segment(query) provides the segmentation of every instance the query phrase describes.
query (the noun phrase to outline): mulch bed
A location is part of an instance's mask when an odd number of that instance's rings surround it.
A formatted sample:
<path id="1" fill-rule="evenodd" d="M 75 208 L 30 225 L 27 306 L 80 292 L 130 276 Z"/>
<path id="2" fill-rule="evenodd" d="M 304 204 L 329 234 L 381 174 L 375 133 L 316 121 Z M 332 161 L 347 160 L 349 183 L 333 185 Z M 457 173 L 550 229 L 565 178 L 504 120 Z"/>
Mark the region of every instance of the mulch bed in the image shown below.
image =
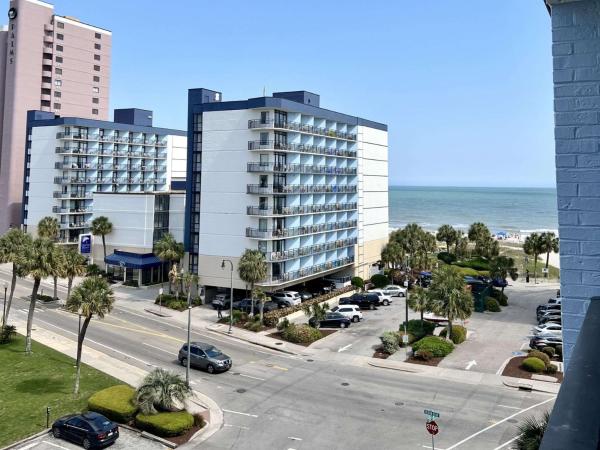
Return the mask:
<path id="1" fill-rule="evenodd" d="M 339 330 L 333 329 L 319 329 L 320 333 L 321 331 L 322 336 L 319 340 L 338 331 Z M 281 332 L 277 332 L 266 335 L 269 337 L 287 342 L 289 342 L 282 338 Z M 317 340 L 307 344 L 299 343 L 294 343 L 294 344 L 303 346 L 307 347 L 311 345 L 312 343 L 317 342 L 319 341 Z"/>
<path id="2" fill-rule="evenodd" d="M 202 428 L 203 428 L 205 424 L 203 421 L 201 424 L 193 426 L 189 431 L 182 435 L 166 438 L 169 441 L 174 443 L 178 445 L 181 445 L 188 442 L 194 435 L 197 432 Z"/>
<path id="3" fill-rule="evenodd" d="M 387 353 L 382 351 L 381 349 L 376 349 L 372 357 L 375 358 L 382 359 L 386 359 L 391 355 Z"/>
<path id="4" fill-rule="evenodd" d="M 443 357 L 433 357 L 427 361 L 417 358 L 415 358 L 411 356 L 406 362 L 414 364 L 430 366 L 437 366 L 443 359 Z"/>
<path id="5" fill-rule="evenodd" d="M 526 379 L 532 379 L 532 373 L 521 368 L 522 361 L 528 356 L 519 356 L 511 359 L 507 364 L 502 374 L 503 376 L 507 376 Z M 558 372 L 552 375 L 543 373 L 537 375 L 545 375 L 555 377 L 560 384 L 563 380 L 563 372 Z"/>

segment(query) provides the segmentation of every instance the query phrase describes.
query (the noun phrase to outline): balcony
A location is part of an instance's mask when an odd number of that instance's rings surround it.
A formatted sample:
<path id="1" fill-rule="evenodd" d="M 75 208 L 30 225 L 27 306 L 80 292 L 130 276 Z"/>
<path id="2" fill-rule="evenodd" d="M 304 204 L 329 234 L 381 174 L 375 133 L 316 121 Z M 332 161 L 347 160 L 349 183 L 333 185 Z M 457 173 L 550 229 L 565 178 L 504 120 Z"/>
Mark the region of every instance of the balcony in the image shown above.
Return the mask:
<path id="1" fill-rule="evenodd" d="M 54 184 L 96 184 L 98 178 L 92 177 L 54 177 Z"/>
<path id="2" fill-rule="evenodd" d="M 109 135 L 89 134 L 78 134 L 61 132 L 57 134 L 57 139 L 88 141 L 93 141 L 123 145 L 137 145 L 155 147 L 166 147 L 169 143 L 165 140 L 145 139 L 136 139 L 129 137 L 121 137 Z"/>
<path id="3" fill-rule="evenodd" d="M 247 194 L 259 194 L 263 195 L 276 194 L 301 194 L 324 193 L 353 193 L 357 192 L 357 185 L 276 185 L 255 185 L 247 185 Z"/>
<path id="4" fill-rule="evenodd" d="M 316 265 L 295 271 L 285 273 L 279 276 L 275 276 L 268 280 L 258 284 L 265 286 L 279 284 L 307 277 L 312 275 L 347 266 L 354 263 L 354 257 L 352 256 L 321 264 Z"/>
<path id="5" fill-rule="evenodd" d="M 58 206 L 53 206 L 53 213 L 58 214 L 80 214 L 91 213 L 93 208 L 89 207 L 77 208 L 62 208 Z"/>
<path id="6" fill-rule="evenodd" d="M 276 122 L 273 120 L 268 120 L 264 121 L 260 119 L 248 120 L 248 129 L 258 129 L 265 130 L 263 129 L 275 130 L 288 130 L 306 134 L 322 136 L 329 138 L 348 140 L 352 141 L 356 141 L 356 134 L 353 134 L 341 131 L 317 127 L 310 125 L 306 125 L 294 122 Z"/>
<path id="7" fill-rule="evenodd" d="M 86 163 L 66 162 L 59 162 L 55 164 L 55 168 L 65 170 L 93 170 L 97 169 L 97 164 L 93 163 Z"/>
<path id="8" fill-rule="evenodd" d="M 267 252 L 266 257 L 267 261 L 272 262 L 279 262 L 291 259 L 317 254 L 348 247 L 355 245 L 357 242 L 357 238 L 339 240 L 325 244 L 321 244 L 309 246 L 278 252 Z"/>
<path id="9" fill-rule="evenodd" d="M 356 175 L 358 169 L 351 167 L 333 167 L 321 165 L 288 164 L 264 163 L 248 163 L 247 168 L 247 172 L 268 173 L 289 173 L 312 174 L 337 175 Z"/>
<path id="10" fill-rule="evenodd" d="M 45 35 L 42 42 L 52 44 L 54 42 L 54 38 L 53 35 Z"/>
<path id="11" fill-rule="evenodd" d="M 52 72 L 48 70 L 43 70 L 42 72 L 42 76 L 45 77 L 52 77 Z"/>
<path id="12" fill-rule="evenodd" d="M 50 95 L 46 94 L 41 94 L 41 100 L 44 101 L 51 101 L 52 99 L 52 97 Z"/>
<path id="13" fill-rule="evenodd" d="M 62 199 L 85 199 L 92 198 L 92 193 L 90 192 L 68 193 L 63 193 L 58 191 L 54 191 L 56 192 L 53 192 L 53 198 Z"/>
<path id="14" fill-rule="evenodd" d="M 299 236 L 328 232 L 356 227 L 357 224 L 357 220 L 345 220 L 347 221 L 334 222 L 290 228 L 269 229 L 263 230 L 250 227 L 246 228 L 246 237 L 258 239 L 282 239 Z"/>
<path id="15" fill-rule="evenodd" d="M 339 149 L 335 148 L 318 146 L 305 144 L 291 144 L 264 140 L 266 141 L 248 141 L 248 150 L 254 151 L 257 150 L 272 150 L 280 152 L 300 153 L 350 158 L 356 158 L 357 154 L 355 150 Z"/>
<path id="16" fill-rule="evenodd" d="M 66 154 L 89 155 L 96 155 L 100 152 L 96 149 L 92 149 L 82 148 L 74 146 L 70 146 L 64 145 L 66 146 L 56 147 L 55 150 L 55 154 Z"/>
<path id="17" fill-rule="evenodd" d="M 357 209 L 357 203 L 334 203 L 330 204 L 319 204 L 288 207 L 271 207 L 267 206 L 263 207 L 257 206 L 247 206 L 247 215 L 258 216 L 288 216 L 310 214 L 328 213 L 335 212 L 349 211 Z"/>
<path id="18" fill-rule="evenodd" d="M 90 222 L 72 222 L 68 223 L 61 223 L 60 225 L 60 229 L 82 229 L 89 228 L 90 226 Z"/>

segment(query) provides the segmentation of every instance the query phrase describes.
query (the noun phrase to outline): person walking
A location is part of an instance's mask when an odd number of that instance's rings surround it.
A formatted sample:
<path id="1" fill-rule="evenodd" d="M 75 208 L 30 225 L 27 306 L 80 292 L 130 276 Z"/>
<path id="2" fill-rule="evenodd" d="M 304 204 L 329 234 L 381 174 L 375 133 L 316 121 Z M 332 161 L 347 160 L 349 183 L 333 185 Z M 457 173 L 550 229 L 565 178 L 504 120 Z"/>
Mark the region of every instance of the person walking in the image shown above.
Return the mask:
<path id="1" fill-rule="evenodd" d="M 222 306 L 223 305 L 219 304 L 217 306 L 218 315 L 218 319 L 221 319 L 223 317 L 222 312 Z"/>

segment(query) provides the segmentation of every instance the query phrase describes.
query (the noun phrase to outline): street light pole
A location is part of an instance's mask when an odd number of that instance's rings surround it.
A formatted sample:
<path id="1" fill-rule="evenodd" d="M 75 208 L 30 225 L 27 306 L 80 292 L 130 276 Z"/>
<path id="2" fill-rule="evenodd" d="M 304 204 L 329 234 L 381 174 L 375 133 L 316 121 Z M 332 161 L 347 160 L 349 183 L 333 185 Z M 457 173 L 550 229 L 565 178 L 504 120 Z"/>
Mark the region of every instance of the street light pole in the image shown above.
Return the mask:
<path id="1" fill-rule="evenodd" d="M 191 308 L 192 310 L 191 302 L 191 298 L 192 297 L 188 296 L 188 312 L 187 335 L 187 348 L 186 371 L 186 385 L 190 388 L 190 369 L 191 347 Z"/>
<path id="2" fill-rule="evenodd" d="M 5 281 L 4 286 L 4 298 L 3 309 L 2 322 L 2 326 L 5 327 L 6 325 L 6 311 L 7 291 L 8 285 Z"/>
<path id="3" fill-rule="evenodd" d="M 221 268 L 225 270 L 225 262 L 229 263 L 231 268 L 230 271 L 230 303 L 229 328 L 228 333 L 232 333 L 233 317 L 233 313 L 232 315 L 233 309 L 232 305 L 233 303 L 233 269 L 234 267 L 232 261 L 228 259 L 223 259 L 222 261 Z"/>

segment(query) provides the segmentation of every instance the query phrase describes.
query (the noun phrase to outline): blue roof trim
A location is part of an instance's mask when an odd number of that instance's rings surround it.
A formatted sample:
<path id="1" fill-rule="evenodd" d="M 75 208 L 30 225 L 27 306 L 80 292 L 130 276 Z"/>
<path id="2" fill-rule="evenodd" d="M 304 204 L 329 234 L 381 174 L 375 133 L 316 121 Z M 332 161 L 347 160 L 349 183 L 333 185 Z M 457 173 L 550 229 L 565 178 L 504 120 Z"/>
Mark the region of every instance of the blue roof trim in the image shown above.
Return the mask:
<path id="1" fill-rule="evenodd" d="M 384 131 L 388 131 L 388 126 L 385 124 L 345 114 L 315 106 L 297 102 L 285 98 L 263 97 L 259 97 L 246 100 L 219 102 L 201 103 L 189 105 L 192 113 L 249 109 L 260 108 L 268 108 L 285 109 L 319 117 L 334 121 L 344 122 L 353 125 L 360 125 Z"/>
<path id="2" fill-rule="evenodd" d="M 58 117 L 51 119 L 46 119 L 36 120 L 32 116 L 40 111 L 28 111 L 28 116 L 33 120 L 28 120 L 28 125 L 32 127 L 53 126 L 64 125 L 88 127 L 94 127 L 124 131 L 142 132 L 168 135 L 187 136 L 187 131 L 171 129 L 136 125 L 91 119 L 87 119 L 74 117 Z M 30 113 L 34 113 L 30 116 Z"/>
<path id="3" fill-rule="evenodd" d="M 109 255 L 104 258 L 105 263 L 112 265 L 119 265 L 124 264 L 127 269 L 142 269 L 160 266 L 162 264 L 161 260 L 152 253 L 140 254 L 116 250 L 115 249 L 114 253 Z"/>

